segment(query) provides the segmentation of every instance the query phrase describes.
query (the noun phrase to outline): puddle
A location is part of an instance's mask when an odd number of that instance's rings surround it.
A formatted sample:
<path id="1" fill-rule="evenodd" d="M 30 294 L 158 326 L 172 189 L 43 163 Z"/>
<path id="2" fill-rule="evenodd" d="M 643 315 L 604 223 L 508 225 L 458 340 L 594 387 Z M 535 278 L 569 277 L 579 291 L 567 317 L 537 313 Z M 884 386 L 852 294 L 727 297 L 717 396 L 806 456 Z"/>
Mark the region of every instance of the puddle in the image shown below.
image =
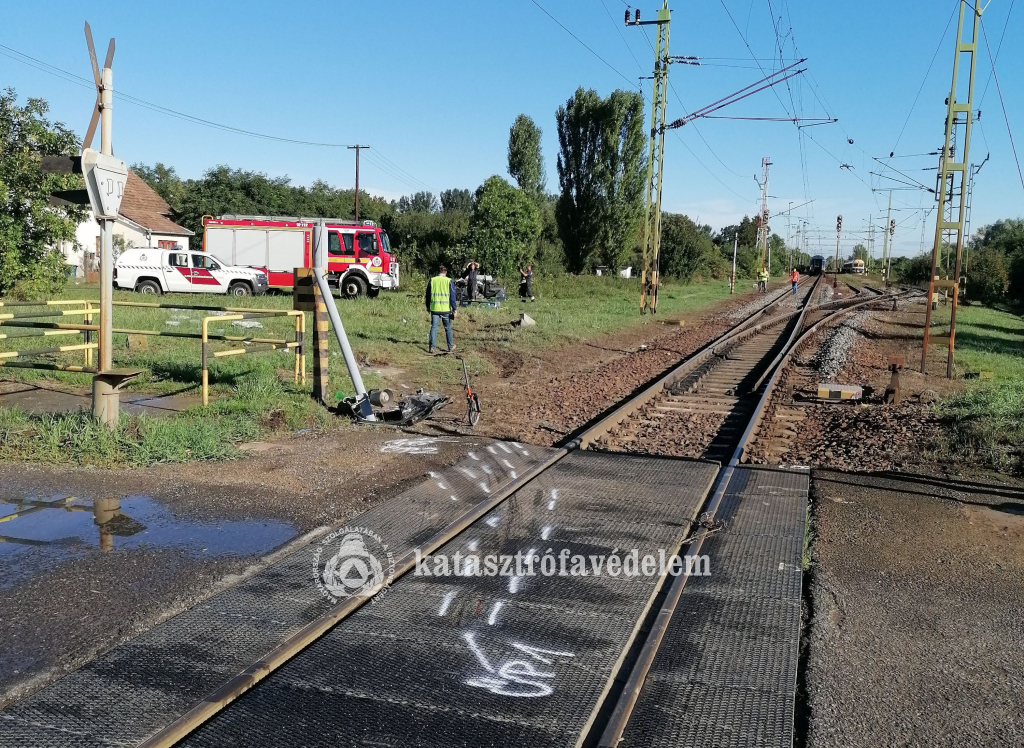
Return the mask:
<path id="1" fill-rule="evenodd" d="M 95 553 L 126 553 L 157 549 L 176 549 L 197 557 L 246 556 L 263 555 L 296 536 L 293 526 L 278 521 L 226 520 L 218 522 L 203 522 L 178 517 L 162 504 L 147 496 L 132 496 L 122 499 L 99 499 L 92 501 L 75 498 L 56 497 L 27 499 L 20 502 L 5 499 L 0 501 L 0 588 L 10 587 L 51 569 L 61 563 Z"/>

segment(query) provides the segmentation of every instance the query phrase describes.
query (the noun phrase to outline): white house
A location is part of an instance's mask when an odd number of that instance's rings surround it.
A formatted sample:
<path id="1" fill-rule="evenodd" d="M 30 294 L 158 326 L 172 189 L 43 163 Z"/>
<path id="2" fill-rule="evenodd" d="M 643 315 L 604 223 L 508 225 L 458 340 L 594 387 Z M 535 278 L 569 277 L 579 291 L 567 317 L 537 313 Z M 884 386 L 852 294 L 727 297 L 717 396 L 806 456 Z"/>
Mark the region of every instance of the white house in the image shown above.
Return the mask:
<path id="1" fill-rule="evenodd" d="M 124 247 L 173 247 L 177 245 L 187 250 L 192 232 L 174 223 L 170 207 L 148 184 L 133 172 L 129 171 L 119 215 L 115 222 L 113 231 L 116 243 L 118 237 L 122 237 Z M 83 276 L 88 272 L 99 272 L 100 227 L 90 209 L 87 219 L 77 226 L 75 242 L 62 242 L 60 248 L 68 264 L 75 268 L 75 275 Z"/>

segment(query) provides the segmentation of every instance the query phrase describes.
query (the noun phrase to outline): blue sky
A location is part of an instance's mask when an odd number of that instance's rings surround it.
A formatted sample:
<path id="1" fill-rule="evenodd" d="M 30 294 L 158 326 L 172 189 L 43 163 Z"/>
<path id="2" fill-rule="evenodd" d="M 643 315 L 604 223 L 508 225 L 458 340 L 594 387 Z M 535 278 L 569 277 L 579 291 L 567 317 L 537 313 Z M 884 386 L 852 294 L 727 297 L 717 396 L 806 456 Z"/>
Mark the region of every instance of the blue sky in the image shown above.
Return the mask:
<path id="1" fill-rule="evenodd" d="M 622 27 L 624 0 L 537 0 L 605 61 L 591 53 L 529 0 L 458 2 L 266 2 L 84 3 L 2 1 L 0 44 L 80 76 L 91 77 L 82 28 L 90 20 L 102 59 L 108 37 L 115 36 L 114 90 L 213 122 L 298 140 L 373 146 L 363 162 L 362 186 L 390 198 L 419 189 L 474 188 L 492 173 L 504 175 L 508 128 L 517 113 L 526 112 L 543 128 L 549 190 L 557 191 L 555 111 L 581 84 L 605 95 L 651 73 L 653 54 L 642 29 Z M 792 123 L 704 119 L 667 135 L 663 206 L 719 228 L 755 211 L 762 156 L 771 157 L 770 208 L 775 214 L 813 198 L 792 216 L 811 224 L 812 248 L 834 249 L 836 213 L 844 214 L 844 249 L 860 239 L 871 216 L 882 226 L 887 195 L 870 192 L 882 167 L 871 156 L 924 154 L 940 147 L 953 53 L 956 0 L 906 0 L 900 3 L 785 0 L 674 0 L 670 52 L 706 58 L 703 67 L 672 66 L 669 119 L 721 98 L 763 76 L 752 56 L 770 73 L 780 34 L 784 58 L 807 57 L 808 74 L 721 111 L 735 116 L 784 117 L 795 103 L 803 117 L 838 116 L 840 123 L 804 129 L 803 150 Z M 347 149 L 286 144 L 206 127 L 115 99 L 114 150 L 129 162 L 166 162 L 187 178 L 217 163 L 289 177 L 301 185 L 319 178 L 337 186 L 352 186 L 353 154 Z M 1024 214 L 1024 197 L 994 81 L 981 102 L 982 124 L 974 129 L 972 162 L 992 153 L 975 187 L 973 226 Z M 18 62 L 0 47 L 0 85 L 49 100 L 53 117 L 84 134 L 94 95 L 88 88 Z M 1011 11 L 996 66 L 1018 149 L 1024 147 L 1023 7 Z M 922 238 L 921 208 L 934 204 L 930 192 L 895 191 L 896 254 L 916 254 Z M 1012 0 L 992 0 L 983 16 L 994 55 Z M 926 184 L 933 184 L 936 156 L 894 159 L 891 164 Z M 977 60 L 976 103 L 989 80 L 991 67 L 984 49 Z M 643 18 L 653 18 L 660 1 L 640 3 Z M 784 215 L 772 219 L 773 231 L 788 234 Z M 924 228 L 927 245 L 934 229 L 934 210 Z"/>

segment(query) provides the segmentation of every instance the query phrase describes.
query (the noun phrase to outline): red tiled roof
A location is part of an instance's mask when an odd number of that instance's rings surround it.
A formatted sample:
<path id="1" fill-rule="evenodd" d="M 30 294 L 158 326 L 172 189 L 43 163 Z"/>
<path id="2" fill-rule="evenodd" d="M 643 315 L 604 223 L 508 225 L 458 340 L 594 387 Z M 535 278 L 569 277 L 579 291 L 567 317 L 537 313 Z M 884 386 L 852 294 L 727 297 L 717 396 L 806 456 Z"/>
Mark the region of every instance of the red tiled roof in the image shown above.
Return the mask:
<path id="1" fill-rule="evenodd" d="M 119 212 L 121 216 L 155 233 L 182 236 L 193 236 L 192 232 L 176 224 L 171 218 L 172 212 L 169 206 L 145 181 L 129 169 L 127 181 Z"/>

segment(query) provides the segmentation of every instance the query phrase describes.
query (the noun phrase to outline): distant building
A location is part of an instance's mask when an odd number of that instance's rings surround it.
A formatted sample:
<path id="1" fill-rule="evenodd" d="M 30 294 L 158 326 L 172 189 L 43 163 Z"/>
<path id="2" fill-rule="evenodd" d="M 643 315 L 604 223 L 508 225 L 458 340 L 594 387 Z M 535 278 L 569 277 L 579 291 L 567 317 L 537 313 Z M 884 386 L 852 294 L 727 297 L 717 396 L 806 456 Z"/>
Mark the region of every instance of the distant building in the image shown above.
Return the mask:
<path id="1" fill-rule="evenodd" d="M 171 208 L 148 184 L 133 172 L 129 171 L 119 216 L 114 224 L 115 254 L 119 243 L 123 242 L 123 247 L 154 247 L 171 248 L 177 245 L 184 249 L 189 249 L 189 239 L 194 233 L 173 222 Z M 100 226 L 90 209 L 87 219 L 77 226 L 75 242 L 62 242 L 60 248 L 68 264 L 75 268 L 75 275 L 82 276 L 99 270 Z"/>

